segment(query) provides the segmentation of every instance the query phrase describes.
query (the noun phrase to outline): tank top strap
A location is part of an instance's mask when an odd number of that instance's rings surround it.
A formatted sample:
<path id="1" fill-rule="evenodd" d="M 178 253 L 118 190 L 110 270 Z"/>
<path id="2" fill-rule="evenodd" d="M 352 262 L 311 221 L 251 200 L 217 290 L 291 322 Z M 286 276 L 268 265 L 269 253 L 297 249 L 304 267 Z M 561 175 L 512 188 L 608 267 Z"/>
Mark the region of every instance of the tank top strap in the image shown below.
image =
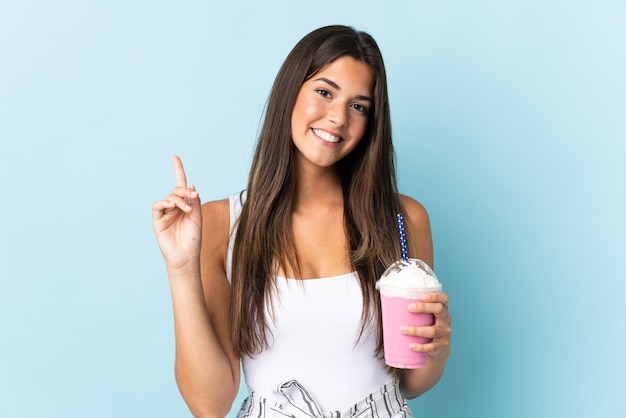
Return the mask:
<path id="1" fill-rule="evenodd" d="M 246 190 L 229 196 L 230 227 L 230 231 L 225 268 L 228 281 L 231 283 L 232 271 L 232 257 L 236 232 L 237 232 L 237 223 L 242 210 L 243 203 L 246 197 Z"/>

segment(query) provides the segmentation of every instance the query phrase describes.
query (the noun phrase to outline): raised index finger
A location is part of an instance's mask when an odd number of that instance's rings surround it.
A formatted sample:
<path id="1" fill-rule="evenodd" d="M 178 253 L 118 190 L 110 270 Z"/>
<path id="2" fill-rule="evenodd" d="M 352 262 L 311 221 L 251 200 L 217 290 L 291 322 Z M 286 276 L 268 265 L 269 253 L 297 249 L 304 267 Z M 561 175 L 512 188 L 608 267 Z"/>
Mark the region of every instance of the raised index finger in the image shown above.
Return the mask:
<path id="1" fill-rule="evenodd" d="M 186 188 L 187 186 L 187 182 L 186 177 L 181 159 L 177 155 L 173 155 L 172 159 L 174 167 L 176 180 L 176 186 Z"/>

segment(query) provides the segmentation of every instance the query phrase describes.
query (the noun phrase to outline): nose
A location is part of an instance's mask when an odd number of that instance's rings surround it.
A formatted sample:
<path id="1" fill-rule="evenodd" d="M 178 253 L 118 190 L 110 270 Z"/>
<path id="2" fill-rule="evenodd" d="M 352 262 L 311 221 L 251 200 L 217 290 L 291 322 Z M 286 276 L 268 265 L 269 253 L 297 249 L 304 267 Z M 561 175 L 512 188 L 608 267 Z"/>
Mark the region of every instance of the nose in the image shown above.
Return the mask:
<path id="1" fill-rule="evenodd" d="M 329 108 L 327 114 L 327 119 L 338 127 L 342 127 L 348 124 L 348 119 L 347 106 L 343 103 L 338 101 L 332 104 Z"/>

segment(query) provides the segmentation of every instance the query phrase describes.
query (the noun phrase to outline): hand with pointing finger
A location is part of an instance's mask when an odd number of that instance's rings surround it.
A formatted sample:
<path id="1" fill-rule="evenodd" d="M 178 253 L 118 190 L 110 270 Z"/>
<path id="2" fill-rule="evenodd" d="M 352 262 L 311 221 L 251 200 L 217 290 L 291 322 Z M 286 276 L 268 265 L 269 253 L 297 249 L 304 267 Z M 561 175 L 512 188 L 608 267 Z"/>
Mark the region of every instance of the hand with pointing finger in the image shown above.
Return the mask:
<path id="1" fill-rule="evenodd" d="M 167 266 L 168 270 L 177 270 L 191 266 L 198 268 L 193 263 L 199 264 L 202 225 L 201 206 L 199 195 L 194 186 L 187 186 L 187 181 L 182 162 L 178 156 L 174 156 L 173 161 L 176 180 L 176 185 L 171 194 L 167 195 L 165 199 L 154 202 L 152 206 L 153 222 L 153 229 Z"/>

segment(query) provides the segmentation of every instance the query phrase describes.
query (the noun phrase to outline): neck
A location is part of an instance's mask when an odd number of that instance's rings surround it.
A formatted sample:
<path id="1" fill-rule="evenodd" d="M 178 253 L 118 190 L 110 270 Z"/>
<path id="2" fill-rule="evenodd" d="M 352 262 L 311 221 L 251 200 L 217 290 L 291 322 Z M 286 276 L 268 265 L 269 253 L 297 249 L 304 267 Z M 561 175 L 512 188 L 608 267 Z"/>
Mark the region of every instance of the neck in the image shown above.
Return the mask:
<path id="1" fill-rule="evenodd" d="M 337 206 L 343 206 L 343 195 L 341 183 L 338 171 L 336 167 L 321 168 L 319 167 L 305 167 L 299 166 L 297 170 L 295 204 L 295 211 L 305 208 Z"/>

